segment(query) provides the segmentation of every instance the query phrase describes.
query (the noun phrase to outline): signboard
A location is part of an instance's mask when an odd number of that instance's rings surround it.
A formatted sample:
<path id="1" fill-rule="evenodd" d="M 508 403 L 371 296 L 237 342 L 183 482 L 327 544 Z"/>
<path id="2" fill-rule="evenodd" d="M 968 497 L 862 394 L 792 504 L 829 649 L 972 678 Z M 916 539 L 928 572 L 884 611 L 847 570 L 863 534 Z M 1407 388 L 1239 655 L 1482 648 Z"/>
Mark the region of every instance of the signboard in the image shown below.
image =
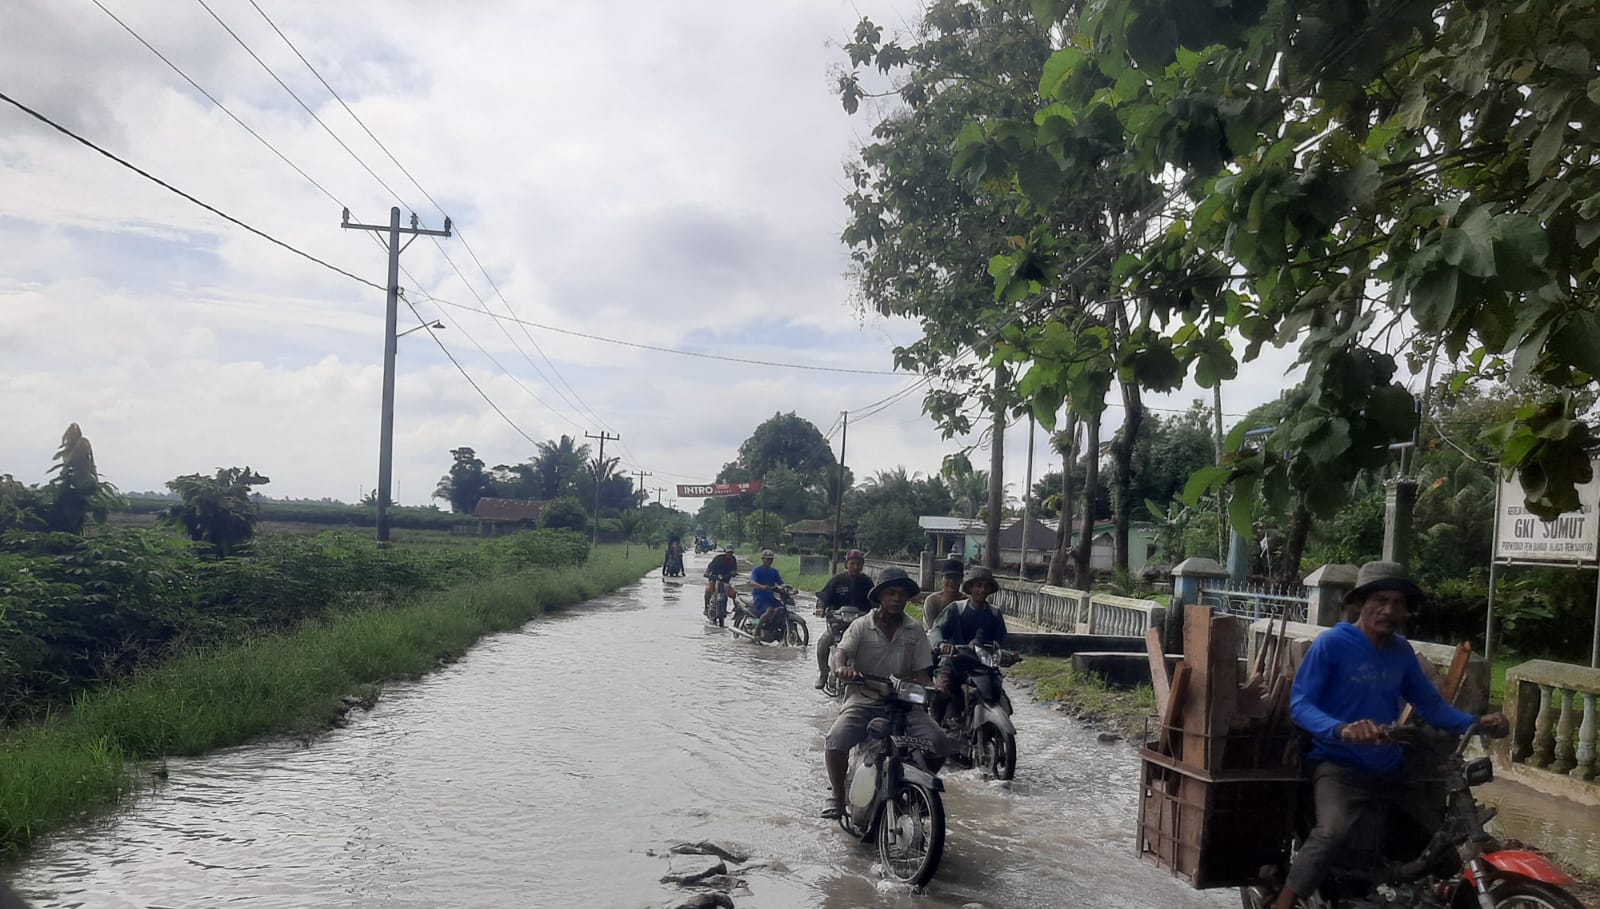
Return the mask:
<path id="1" fill-rule="evenodd" d="M 1578 486 L 1581 508 L 1547 521 L 1528 511 L 1524 503 L 1525 493 L 1515 476 L 1503 479 L 1500 493 L 1495 558 L 1502 560 L 1562 563 L 1592 563 L 1600 559 L 1600 482 L 1600 468 L 1589 483 Z"/>
<path id="2" fill-rule="evenodd" d="M 709 484 L 700 485 L 678 484 L 677 489 L 677 495 L 682 498 L 701 497 L 722 497 L 759 492 L 763 486 L 760 480 L 744 482 Z"/>

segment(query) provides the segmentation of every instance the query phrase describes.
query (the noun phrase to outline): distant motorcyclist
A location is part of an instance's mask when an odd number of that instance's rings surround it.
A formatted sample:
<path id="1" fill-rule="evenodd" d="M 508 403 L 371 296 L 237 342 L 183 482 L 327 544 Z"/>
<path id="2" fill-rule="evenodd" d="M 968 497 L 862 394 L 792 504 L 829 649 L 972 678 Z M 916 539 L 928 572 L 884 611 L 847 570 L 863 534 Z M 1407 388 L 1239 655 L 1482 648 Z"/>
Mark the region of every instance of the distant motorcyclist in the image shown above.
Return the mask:
<path id="1" fill-rule="evenodd" d="M 1356 830 L 1369 830 L 1370 813 L 1396 806 L 1431 833 L 1441 824 L 1444 804 L 1413 768 L 1402 767 L 1405 756 L 1399 744 L 1385 741 L 1382 727 L 1398 721 L 1402 700 L 1410 703 L 1429 724 L 1461 735 L 1471 726 L 1475 717 L 1448 704 L 1422 670 L 1414 649 L 1398 631 L 1424 597 L 1423 589 L 1407 578 L 1400 563 L 1379 561 L 1365 563 L 1344 603 L 1357 611 L 1352 622 L 1342 622 L 1318 636 L 1294 677 L 1290 708 L 1294 723 L 1312 735 L 1311 762 L 1316 825 L 1291 864 L 1286 883 L 1273 904 L 1276 909 L 1292 909 L 1299 895 L 1313 894 Z M 1489 732 L 1506 728 L 1505 716 L 1497 713 L 1483 717 L 1480 723 Z"/>
<path id="2" fill-rule="evenodd" d="M 1003 615 L 989 603 L 989 598 L 1001 588 L 989 568 L 977 567 L 962 585 L 960 590 L 969 598 L 941 610 L 939 624 L 929 636 L 935 651 L 941 654 L 937 682 L 938 693 L 931 708 L 935 721 L 942 724 L 947 711 L 953 706 L 959 718 L 965 708 L 961 687 L 966 677 L 961 660 L 954 656 L 956 647 L 970 644 L 981 638 L 985 643 L 1003 645 L 1008 634 Z"/>
<path id="3" fill-rule="evenodd" d="M 706 569 L 704 575 L 708 580 L 705 590 L 705 605 L 709 606 L 718 584 L 730 581 L 737 572 L 737 561 L 733 547 L 729 546 L 724 548 L 722 552 L 711 560 Z"/>
<path id="4" fill-rule="evenodd" d="M 905 603 L 921 589 L 903 570 L 893 568 L 885 570 L 883 580 L 869 590 L 869 600 L 876 608 L 850 626 L 834 649 L 834 668 L 845 681 L 857 680 L 861 673 L 887 677 L 894 676 L 928 685 L 932 654 L 924 628 L 905 613 Z M 853 688 L 825 739 L 825 763 L 831 787 L 831 800 L 823 811 L 823 817 L 838 818 L 843 810 L 849 750 L 866 739 L 872 720 L 889 715 L 883 694 L 867 686 Z M 948 738 L 921 710 L 915 710 L 906 715 L 906 734 L 927 740 L 934 764 L 929 769 L 936 773 L 948 752 Z"/>
<path id="5" fill-rule="evenodd" d="M 941 613 L 947 607 L 965 597 L 961 590 L 965 566 L 959 558 L 951 558 L 940 562 L 939 571 L 943 586 L 941 590 L 929 595 L 923 603 L 924 626 L 931 632 L 937 627 Z"/>
<path id="6" fill-rule="evenodd" d="M 675 535 L 668 540 L 663 562 L 663 572 L 669 574 L 681 574 L 684 550 L 679 537 Z"/>
<path id="7" fill-rule="evenodd" d="M 865 615 L 872 607 L 869 597 L 874 584 L 873 577 L 864 573 L 865 554 L 860 549 L 850 549 L 845 556 L 845 571 L 834 576 L 817 594 L 816 615 L 826 617 L 832 612 L 847 607 L 853 607 Z M 817 641 L 817 658 L 819 670 L 819 677 L 814 687 L 820 689 L 825 687 L 830 672 L 829 653 L 836 641 L 830 626 Z"/>
<path id="8" fill-rule="evenodd" d="M 752 589 L 750 613 L 757 618 L 757 629 L 763 629 L 767 623 L 766 618 L 772 606 L 782 605 L 776 590 L 784 584 L 780 574 L 773 566 L 775 553 L 768 548 L 761 553 L 761 564 L 750 571 L 748 576 Z"/>

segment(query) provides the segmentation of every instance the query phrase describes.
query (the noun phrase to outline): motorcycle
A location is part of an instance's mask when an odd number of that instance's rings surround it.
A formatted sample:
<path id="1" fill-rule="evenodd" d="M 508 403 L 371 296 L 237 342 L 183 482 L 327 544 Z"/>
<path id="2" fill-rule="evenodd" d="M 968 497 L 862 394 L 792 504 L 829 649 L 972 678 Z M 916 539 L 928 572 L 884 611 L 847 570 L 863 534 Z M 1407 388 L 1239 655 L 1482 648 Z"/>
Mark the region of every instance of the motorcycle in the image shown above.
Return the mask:
<path id="1" fill-rule="evenodd" d="M 852 606 L 847 606 L 826 612 L 825 619 L 833 641 L 837 644 L 851 624 L 866 613 Z M 843 684 L 831 669 L 822 690 L 828 697 L 837 698 L 843 694 Z"/>
<path id="2" fill-rule="evenodd" d="M 669 553 L 664 559 L 663 570 L 663 576 L 670 577 L 683 577 L 685 573 L 682 555 L 680 552 Z"/>
<path id="3" fill-rule="evenodd" d="M 729 627 L 735 633 L 761 643 L 780 643 L 792 646 L 805 647 L 809 642 L 809 627 L 794 608 L 795 589 L 789 585 L 782 585 L 775 592 L 779 599 L 779 605 L 768 607 L 766 620 L 764 624 L 748 610 L 741 598 L 734 596 L 733 622 Z"/>
<path id="4" fill-rule="evenodd" d="M 852 751 L 846 784 L 846 804 L 838 821 L 843 829 L 864 843 L 876 838 L 880 861 L 888 877 L 920 888 L 932 878 L 941 861 L 946 831 L 942 799 L 943 781 L 927 768 L 926 755 L 932 751 L 932 744 L 923 739 L 906 735 L 906 716 L 910 711 L 925 709 L 929 694 L 928 689 L 910 680 L 862 674 L 860 680 L 888 686 L 890 717 L 872 720 L 867 739 Z"/>
<path id="5" fill-rule="evenodd" d="M 951 757 L 962 764 L 980 769 L 991 777 L 1000 780 L 1011 780 L 1015 773 L 1017 754 L 1011 702 L 1003 688 L 1001 668 L 1021 661 L 1019 656 L 1002 650 L 998 644 L 985 642 L 980 636 L 973 644 L 956 646 L 953 657 L 957 667 L 966 674 L 961 686 L 963 707 L 958 716 L 954 710 L 947 711 L 943 725 L 952 742 Z"/>
<path id="6" fill-rule="evenodd" d="M 1489 756 L 1468 760 L 1464 752 L 1479 728 L 1474 723 L 1442 763 L 1447 802 L 1444 822 L 1413 861 L 1399 862 L 1387 857 L 1362 867 L 1335 868 L 1316 894 L 1302 895 L 1295 905 L 1304 909 L 1378 909 L 1382 907 L 1410 907 L 1422 909 L 1582 909 L 1582 903 L 1566 889 L 1576 881 L 1544 857 L 1502 844 L 1484 829 L 1496 811 L 1477 804 L 1471 788 L 1493 780 L 1493 768 Z M 1275 887 L 1271 879 L 1242 889 L 1244 909 L 1262 909 L 1271 905 Z M 1419 726 L 1386 727 L 1386 737 L 1409 747 L 1423 747 L 1431 734 Z M 1281 880 L 1281 869 L 1266 868 L 1262 877 Z M 1295 844 L 1303 842 L 1305 831 L 1300 831 Z"/>
<path id="7" fill-rule="evenodd" d="M 714 589 L 710 598 L 704 608 L 703 613 L 707 624 L 719 627 L 725 627 L 730 599 L 737 597 L 731 586 L 730 579 L 719 575 L 713 578 Z"/>

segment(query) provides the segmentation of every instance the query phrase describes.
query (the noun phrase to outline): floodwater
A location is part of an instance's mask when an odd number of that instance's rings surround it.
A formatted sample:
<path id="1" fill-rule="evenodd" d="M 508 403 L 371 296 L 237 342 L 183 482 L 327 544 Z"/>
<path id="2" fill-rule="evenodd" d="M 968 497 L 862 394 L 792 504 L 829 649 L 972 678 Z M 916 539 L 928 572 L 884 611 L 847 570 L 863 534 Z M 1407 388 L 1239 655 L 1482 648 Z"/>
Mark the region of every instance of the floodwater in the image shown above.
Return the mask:
<path id="1" fill-rule="evenodd" d="M 739 909 L 794 907 L 953 909 L 974 901 L 989 907 L 1201 907 L 1238 905 L 1231 892 L 1198 893 L 1132 856 L 1137 760 L 1125 743 L 1109 744 L 1050 710 L 1018 697 L 1019 765 L 1013 784 L 988 783 L 969 770 L 947 774 L 948 843 L 944 863 L 924 895 L 889 886 L 873 871 L 877 853 L 816 816 L 826 786 L 819 747 L 834 704 L 813 689 L 815 652 L 759 647 L 703 625 L 693 567 L 687 584 L 650 577 L 613 595 L 484 641 L 459 662 L 421 680 L 388 687 L 375 709 L 307 743 L 273 740 L 168 763 L 168 778 L 113 817 L 48 838 L 12 871 L 13 884 L 37 907 L 504 907 L 572 906 L 642 908 L 669 905 L 683 894 L 659 882 L 666 861 L 651 854 L 680 841 L 715 840 L 773 865 L 743 874 L 748 888 L 732 894 Z"/>

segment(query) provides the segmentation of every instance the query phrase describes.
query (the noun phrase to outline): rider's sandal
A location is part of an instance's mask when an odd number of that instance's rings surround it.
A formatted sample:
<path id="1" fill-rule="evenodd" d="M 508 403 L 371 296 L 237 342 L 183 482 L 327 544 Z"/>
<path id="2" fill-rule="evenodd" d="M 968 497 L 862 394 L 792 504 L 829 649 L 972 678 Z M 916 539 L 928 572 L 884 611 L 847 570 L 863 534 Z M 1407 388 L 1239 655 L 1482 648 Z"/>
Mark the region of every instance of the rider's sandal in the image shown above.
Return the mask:
<path id="1" fill-rule="evenodd" d="M 844 813 L 843 806 L 837 803 L 831 802 L 820 811 L 820 818 L 831 820 L 836 820 L 842 817 Z"/>

